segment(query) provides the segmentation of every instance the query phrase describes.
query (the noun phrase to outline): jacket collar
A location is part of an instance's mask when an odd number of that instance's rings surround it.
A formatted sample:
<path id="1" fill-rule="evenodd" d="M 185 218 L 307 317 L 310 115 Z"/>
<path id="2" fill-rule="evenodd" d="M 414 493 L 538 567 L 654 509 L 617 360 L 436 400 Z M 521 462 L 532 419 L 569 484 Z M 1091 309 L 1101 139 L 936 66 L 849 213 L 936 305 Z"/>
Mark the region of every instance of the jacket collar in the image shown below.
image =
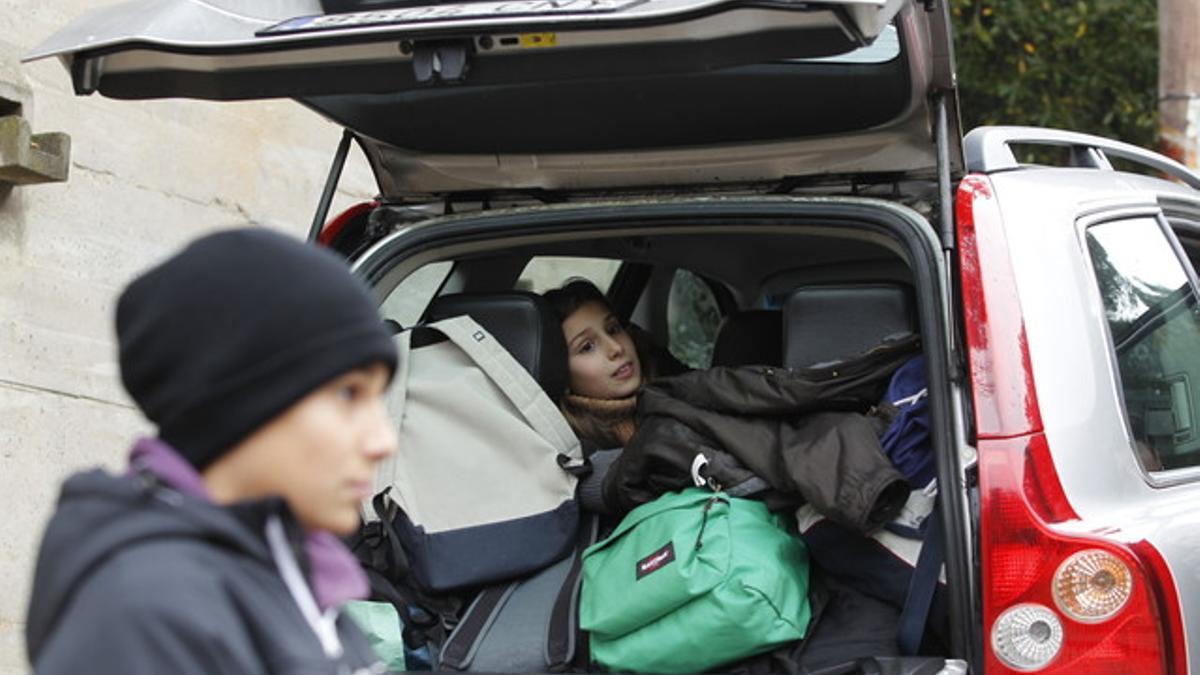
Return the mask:
<path id="1" fill-rule="evenodd" d="M 349 600 L 366 598 L 369 592 L 368 581 L 357 559 L 335 535 L 324 531 L 310 531 L 303 534 L 303 548 L 309 582 L 317 602 L 322 610 L 339 605 Z M 199 472 L 168 444 L 157 438 L 141 438 L 131 448 L 129 473 L 134 475 L 151 474 L 166 486 L 182 494 L 207 502 L 212 502 Z"/>

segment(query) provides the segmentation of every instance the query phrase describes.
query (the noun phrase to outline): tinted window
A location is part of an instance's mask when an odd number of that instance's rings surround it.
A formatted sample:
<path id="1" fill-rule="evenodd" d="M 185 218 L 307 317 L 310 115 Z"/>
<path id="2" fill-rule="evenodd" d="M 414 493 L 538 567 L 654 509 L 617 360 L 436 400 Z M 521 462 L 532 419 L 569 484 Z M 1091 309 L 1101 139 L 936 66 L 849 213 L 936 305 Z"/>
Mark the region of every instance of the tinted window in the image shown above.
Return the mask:
<path id="1" fill-rule="evenodd" d="M 721 317 L 718 303 L 712 291 L 706 283 L 693 273 L 682 269 L 675 272 L 668 298 L 667 315 L 670 352 L 683 363 L 693 368 L 707 368 L 711 363 L 713 348 Z"/>
<path id="2" fill-rule="evenodd" d="M 1182 264 L 1158 222 L 1146 219 L 1099 224 L 1087 230 L 1087 242 L 1109 325 L 1119 371 L 1126 410 L 1140 461 L 1149 472 L 1200 465 L 1200 420 L 1197 416 L 1197 402 L 1200 398 L 1200 323 L 1196 296 Z"/>

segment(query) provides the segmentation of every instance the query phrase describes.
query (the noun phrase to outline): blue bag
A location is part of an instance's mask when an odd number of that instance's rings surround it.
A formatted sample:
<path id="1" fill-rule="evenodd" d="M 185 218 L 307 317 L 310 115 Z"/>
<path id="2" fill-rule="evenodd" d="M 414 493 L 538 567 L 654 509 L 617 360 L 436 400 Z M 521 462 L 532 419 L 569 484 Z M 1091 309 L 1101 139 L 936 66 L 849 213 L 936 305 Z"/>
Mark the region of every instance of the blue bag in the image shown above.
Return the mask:
<path id="1" fill-rule="evenodd" d="M 913 488 L 924 488 L 937 476 L 931 441 L 927 382 L 924 357 L 919 354 L 908 361 L 894 372 L 884 396 L 884 402 L 896 408 L 896 415 L 879 440 L 884 452 Z"/>

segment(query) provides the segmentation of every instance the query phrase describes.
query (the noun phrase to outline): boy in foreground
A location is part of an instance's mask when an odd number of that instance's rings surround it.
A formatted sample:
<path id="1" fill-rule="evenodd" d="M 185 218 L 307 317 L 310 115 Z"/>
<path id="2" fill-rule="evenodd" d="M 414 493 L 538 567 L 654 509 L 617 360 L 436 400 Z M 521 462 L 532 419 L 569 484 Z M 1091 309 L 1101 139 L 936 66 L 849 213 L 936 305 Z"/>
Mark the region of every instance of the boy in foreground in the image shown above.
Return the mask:
<path id="1" fill-rule="evenodd" d="M 395 450 L 396 439 L 381 398 L 396 366 L 396 351 L 366 289 L 334 254 L 264 229 L 243 229 L 205 236 L 131 283 L 119 299 L 116 322 L 122 382 L 145 416 L 159 428 L 157 437 L 138 440 L 130 452 L 128 470 L 118 477 L 96 469 L 67 479 L 41 546 L 27 624 L 28 658 L 38 673 L 365 673 L 381 671 L 363 636 L 336 609 L 345 600 L 365 597 L 368 585 L 357 562 L 337 538 L 358 527 L 360 501 L 370 493 L 375 464 Z"/>

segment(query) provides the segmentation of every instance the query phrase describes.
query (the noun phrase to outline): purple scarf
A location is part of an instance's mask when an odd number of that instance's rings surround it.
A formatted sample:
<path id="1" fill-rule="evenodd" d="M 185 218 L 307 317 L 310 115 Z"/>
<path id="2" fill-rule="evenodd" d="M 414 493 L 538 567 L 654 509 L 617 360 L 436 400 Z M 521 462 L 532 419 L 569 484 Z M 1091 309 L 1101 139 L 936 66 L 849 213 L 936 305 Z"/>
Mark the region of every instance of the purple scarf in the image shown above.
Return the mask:
<path id="1" fill-rule="evenodd" d="M 356 558 L 337 537 L 327 531 L 311 531 L 306 534 L 305 551 L 309 560 L 311 572 L 310 584 L 315 598 L 322 611 L 349 600 L 366 598 L 369 593 L 368 581 Z M 156 438 L 141 438 L 130 451 L 130 471 L 139 470 L 149 471 L 175 490 L 187 495 L 211 502 L 200 475 L 195 468 L 166 443 Z"/>

